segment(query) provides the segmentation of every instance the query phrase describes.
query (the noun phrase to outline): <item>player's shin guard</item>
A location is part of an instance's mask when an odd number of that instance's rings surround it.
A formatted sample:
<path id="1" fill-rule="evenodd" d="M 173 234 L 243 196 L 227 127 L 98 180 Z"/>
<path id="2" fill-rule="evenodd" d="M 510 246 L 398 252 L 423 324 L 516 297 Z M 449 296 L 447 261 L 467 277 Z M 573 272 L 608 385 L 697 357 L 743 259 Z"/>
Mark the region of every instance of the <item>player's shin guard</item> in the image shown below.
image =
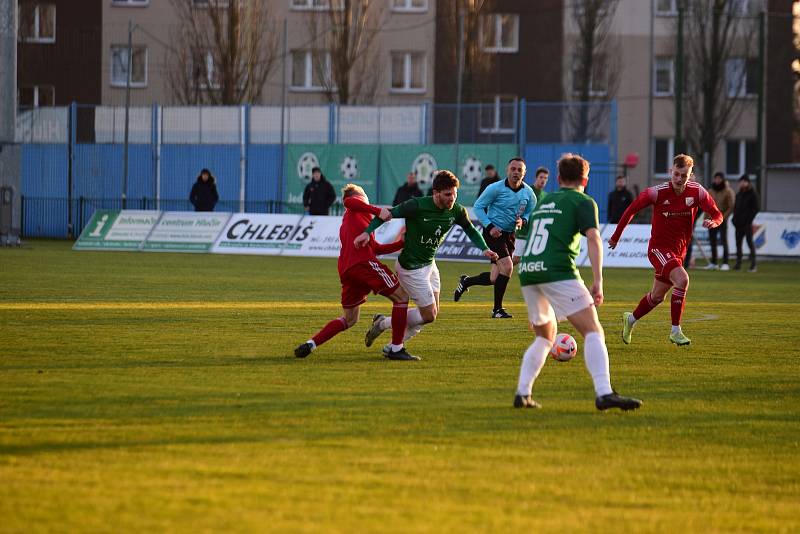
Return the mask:
<path id="1" fill-rule="evenodd" d="M 609 394 L 613 391 L 611 387 L 608 354 L 604 338 L 599 332 L 590 332 L 585 336 L 584 343 L 584 352 L 585 364 L 592 378 L 597 397 Z"/>
<path id="2" fill-rule="evenodd" d="M 552 342 L 545 338 L 537 336 L 534 341 L 528 348 L 524 354 L 520 370 L 517 394 L 524 396 L 531 395 L 533 383 L 540 372 L 546 361 L 547 355 L 552 347 Z"/>
<path id="3" fill-rule="evenodd" d="M 660 302 L 654 302 L 652 298 L 650 293 L 648 292 L 640 301 L 637 307 L 633 312 L 634 319 L 638 320 L 645 315 L 655 308 Z"/>
<path id="4" fill-rule="evenodd" d="M 478 285 L 479 286 L 487 286 L 492 285 L 490 272 L 484 272 L 477 275 L 469 277 L 464 278 L 462 283 L 465 288 Z"/>
<path id="5" fill-rule="evenodd" d="M 316 334 L 311 338 L 318 347 L 339 333 L 347 329 L 347 324 L 343 316 L 329 322 Z"/>
<path id="6" fill-rule="evenodd" d="M 408 309 L 408 301 L 404 302 L 397 302 L 393 303 L 391 318 L 392 338 L 392 343 L 395 345 L 402 345 L 406 329 Z"/>
<path id="7" fill-rule="evenodd" d="M 500 310 L 503 306 L 503 300 L 510 277 L 502 274 L 498 274 L 494 284 L 494 310 Z"/>
<path id="8" fill-rule="evenodd" d="M 671 304 L 671 317 L 673 326 L 680 326 L 685 303 L 686 290 L 674 287 L 672 291 Z"/>

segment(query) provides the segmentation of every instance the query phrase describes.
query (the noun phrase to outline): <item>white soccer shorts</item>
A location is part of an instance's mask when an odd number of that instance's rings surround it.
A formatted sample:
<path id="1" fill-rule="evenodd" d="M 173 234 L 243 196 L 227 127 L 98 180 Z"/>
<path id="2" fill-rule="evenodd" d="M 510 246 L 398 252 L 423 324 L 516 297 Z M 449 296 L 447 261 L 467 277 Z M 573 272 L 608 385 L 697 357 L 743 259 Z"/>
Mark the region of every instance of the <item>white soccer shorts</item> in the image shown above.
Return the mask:
<path id="1" fill-rule="evenodd" d="M 397 261 L 395 265 L 395 271 L 402 286 L 419 307 L 424 307 L 435 303 L 435 298 L 434 293 L 440 293 L 440 277 L 438 268 L 434 260 L 430 265 L 418 269 L 408 270 L 404 269 Z"/>
<path id="2" fill-rule="evenodd" d="M 594 301 L 585 285 L 580 280 L 573 279 L 561 281 L 522 286 L 522 293 L 528 309 L 529 324 L 538 326 L 553 322 L 561 321 L 574 314 L 588 307 L 592 306 Z"/>

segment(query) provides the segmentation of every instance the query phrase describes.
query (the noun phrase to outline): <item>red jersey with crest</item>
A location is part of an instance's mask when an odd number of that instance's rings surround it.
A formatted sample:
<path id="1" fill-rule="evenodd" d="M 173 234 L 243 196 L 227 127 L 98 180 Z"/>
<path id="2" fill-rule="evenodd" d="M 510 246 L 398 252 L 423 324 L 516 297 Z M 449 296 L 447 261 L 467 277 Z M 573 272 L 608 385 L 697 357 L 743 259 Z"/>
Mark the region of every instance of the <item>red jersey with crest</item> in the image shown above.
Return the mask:
<path id="1" fill-rule="evenodd" d="M 703 209 L 716 224 L 722 223 L 722 216 L 713 199 L 698 182 L 688 181 L 682 194 L 676 194 L 670 182 L 646 188 L 624 212 L 610 241 L 618 242 L 623 230 L 637 212 L 648 206 L 653 205 L 651 237 L 648 248 L 671 252 L 679 258 L 683 258 L 692 235 L 694 224 L 698 209 Z"/>
<path id="2" fill-rule="evenodd" d="M 354 265 L 366 261 L 377 261 L 376 254 L 388 254 L 401 249 L 404 243 L 402 239 L 390 244 L 380 244 L 374 239 L 374 235 L 370 233 L 370 241 L 368 246 L 356 248 L 353 242 L 366 228 L 374 217 L 380 213 L 380 208 L 364 202 L 363 197 L 356 195 L 344 198 L 343 203 L 346 209 L 343 216 L 339 234 L 341 247 L 338 263 L 338 269 L 340 276 Z"/>

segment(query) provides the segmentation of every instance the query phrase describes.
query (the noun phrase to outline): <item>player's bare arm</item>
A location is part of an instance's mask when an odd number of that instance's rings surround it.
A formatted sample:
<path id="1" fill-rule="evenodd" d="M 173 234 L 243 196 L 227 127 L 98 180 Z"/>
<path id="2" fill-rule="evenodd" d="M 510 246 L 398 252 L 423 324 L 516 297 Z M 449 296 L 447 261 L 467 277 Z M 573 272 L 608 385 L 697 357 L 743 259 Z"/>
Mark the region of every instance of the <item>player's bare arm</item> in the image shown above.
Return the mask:
<path id="1" fill-rule="evenodd" d="M 590 292 L 594 300 L 594 304 L 598 306 L 602 304 L 604 299 L 603 292 L 603 283 L 602 266 L 603 262 L 602 239 L 598 228 L 591 228 L 586 231 L 588 255 L 592 270 L 593 280 L 592 284 L 590 288 Z"/>

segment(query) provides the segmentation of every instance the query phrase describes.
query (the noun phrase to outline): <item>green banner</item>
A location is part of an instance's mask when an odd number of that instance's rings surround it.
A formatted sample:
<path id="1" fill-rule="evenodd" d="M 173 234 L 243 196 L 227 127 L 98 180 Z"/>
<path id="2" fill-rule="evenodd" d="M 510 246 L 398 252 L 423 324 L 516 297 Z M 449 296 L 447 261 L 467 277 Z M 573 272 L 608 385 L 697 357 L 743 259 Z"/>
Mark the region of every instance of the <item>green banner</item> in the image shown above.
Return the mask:
<path id="1" fill-rule="evenodd" d="M 391 204 L 398 187 L 405 183 L 408 172 L 414 171 L 421 189 L 427 193 L 430 188 L 435 171 L 442 169 L 451 170 L 459 178 L 461 185 L 458 194 L 458 200 L 461 204 L 470 206 L 474 203 L 481 181 L 485 175 L 484 169 L 487 164 L 493 164 L 502 177 L 508 160 L 517 155 L 518 148 L 515 144 L 482 145 L 382 145 L 380 151 L 381 155 L 380 166 L 380 190 L 378 204 Z"/>
<path id="2" fill-rule="evenodd" d="M 145 239 L 157 221 L 160 214 L 158 211 L 116 210 L 97 210 L 80 235 L 73 248 L 77 250 L 93 249 L 98 250 L 112 249 L 117 250 L 138 250 L 140 245 Z"/>
<path id="3" fill-rule="evenodd" d="M 287 145 L 286 167 L 287 185 L 285 199 L 289 203 L 301 205 L 303 192 L 311 177 L 311 169 L 319 166 L 327 180 L 334 186 L 337 196 L 341 196 L 341 188 L 348 183 L 355 183 L 362 187 L 373 202 L 376 200 L 379 145 Z"/>

